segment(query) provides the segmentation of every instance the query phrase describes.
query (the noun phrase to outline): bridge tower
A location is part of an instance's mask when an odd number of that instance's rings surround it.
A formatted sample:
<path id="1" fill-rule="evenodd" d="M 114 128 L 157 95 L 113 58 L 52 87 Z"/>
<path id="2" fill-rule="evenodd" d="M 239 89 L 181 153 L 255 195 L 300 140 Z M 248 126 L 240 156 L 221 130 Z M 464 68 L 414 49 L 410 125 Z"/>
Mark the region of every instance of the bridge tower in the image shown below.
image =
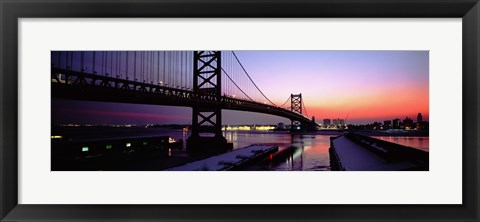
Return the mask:
<path id="1" fill-rule="evenodd" d="M 301 93 L 299 94 L 291 94 L 291 111 L 294 112 L 301 114 L 302 114 L 302 95 Z M 303 129 L 302 123 L 300 121 L 291 119 L 291 131 L 295 132 L 302 131 Z"/>
<path id="2" fill-rule="evenodd" d="M 228 143 L 222 134 L 221 108 L 215 106 L 209 105 L 208 101 L 221 101 L 221 51 L 194 51 L 193 62 L 193 95 L 199 100 L 196 104 L 192 106 L 192 134 L 187 140 L 187 149 L 192 152 L 196 153 L 215 152 L 220 152 L 225 151 L 233 145 Z"/>

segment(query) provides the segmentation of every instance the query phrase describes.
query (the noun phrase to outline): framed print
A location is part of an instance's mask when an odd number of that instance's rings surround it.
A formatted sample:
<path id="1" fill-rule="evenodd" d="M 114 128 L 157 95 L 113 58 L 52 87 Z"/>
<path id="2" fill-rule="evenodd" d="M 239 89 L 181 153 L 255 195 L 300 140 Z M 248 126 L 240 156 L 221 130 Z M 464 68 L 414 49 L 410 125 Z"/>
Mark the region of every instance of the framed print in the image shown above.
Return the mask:
<path id="1" fill-rule="evenodd" d="M 1 221 L 34 220 L 156 220 L 162 221 L 189 220 L 361 221 L 366 220 L 405 221 L 478 221 L 478 45 L 479 1 L 284 1 L 252 2 L 218 1 L 106 1 L 39 1 L 2 1 L 1 113 Z"/>

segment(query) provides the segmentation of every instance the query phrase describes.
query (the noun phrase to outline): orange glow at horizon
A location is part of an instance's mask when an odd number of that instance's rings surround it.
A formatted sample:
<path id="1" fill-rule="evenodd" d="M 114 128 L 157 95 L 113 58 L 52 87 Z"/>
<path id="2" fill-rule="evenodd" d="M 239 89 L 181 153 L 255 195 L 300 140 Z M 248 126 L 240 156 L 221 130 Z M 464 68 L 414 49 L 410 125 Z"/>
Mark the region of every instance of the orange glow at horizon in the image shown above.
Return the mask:
<path id="1" fill-rule="evenodd" d="M 337 118 L 344 119 L 348 116 L 348 120 L 356 122 L 363 120 L 369 120 L 383 121 L 398 118 L 403 120 L 407 116 L 415 120 L 418 113 L 422 113 L 424 120 L 428 120 L 429 112 L 429 96 L 428 88 L 412 87 L 400 87 L 392 89 L 378 89 L 369 91 L 364 90 L 354 94 L 344 94 L 340 93 L 334 96 L 326 97 L 322 99 L 316 99 L 309 97 L 305 97 L 309 102 L 307 109 L 309 116 L 316 116 L 318 123 L 322 119 L 335 119 Z"/>

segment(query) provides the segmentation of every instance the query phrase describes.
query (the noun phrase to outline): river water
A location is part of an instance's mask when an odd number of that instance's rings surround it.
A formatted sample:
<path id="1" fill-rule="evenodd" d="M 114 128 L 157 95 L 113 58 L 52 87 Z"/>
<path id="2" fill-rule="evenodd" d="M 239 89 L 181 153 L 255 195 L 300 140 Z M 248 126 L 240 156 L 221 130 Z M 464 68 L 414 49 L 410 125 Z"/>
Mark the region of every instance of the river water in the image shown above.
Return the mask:
<path id="1" fill-rule="evenodd" d="M 429 137 L 422 137 L 402 136 L 373 136 L 371 137 L 375 138 L 395 143 L 419 149 L 425 151 L 429 152 Z"/>
<path id="2" fill-rule="evenodd" d="M 268 161 L 256 164 L 244 170 L 260 170 L 283 171 L 330 171 L 330 162 L 328 150 L 330 146 L 330 137 L 335 135 L 307 134 L 301 135 L 292 135 L 288 132 L 262 131 L 224 131 L 224 136 L 228 141 L 233 144 L 234 149 L 245 147 L 254 144 L 262 144 L 277 145 L 280 151 L 287 149 L 292 151 L 279 161 Z M 423 150 L 428 152 L 429 137 L 409 137 L 381 136 L 376 138 Z M 184 142 L 189 136 L 189 132 L 169 131 L 168 135 L 176 139 L 182 139 Z"/>
<path id="3" fill-rule="evenodd" d="M 233 144 L 234 149 L 245 147 L 254 144 L 259 144 L 278 145 L 280 154 L 283 151 L 285 155 L 272 160 L 267 160 L 249 167 L 244 170 L 260 170 L 283 171 L 330 171 L 329 153 L 328 150 L 330 146 L 330 137 L 335 135 L 322 135 L 317 133 L 297 135 L 293 135 L 288 132 L 282 131 L 224 131 L 224 136 L 228 141 Z M 98 130 L 87 131 L 82 129 L 82 133 L 75 132 L 77 139 L 95 139 L 119 137 L 165 136 L 169 136 L 177 140 L 181 140 L 185 141 L 190 136 L 190 132 L 183 132 L 180 130 L 169 130 L 157 128 L 135 128 L 129 129 L 121 129 L 113 130 L 109 129 L 100 134 L 91 134 L 87 132 L 98 132 Z M 428 137 L 403 137 L 381 136 L 374 136 L 376 138 L 423 150 L 428 152 Z M 184 150 L 186 144 L 184 142 Z"/>

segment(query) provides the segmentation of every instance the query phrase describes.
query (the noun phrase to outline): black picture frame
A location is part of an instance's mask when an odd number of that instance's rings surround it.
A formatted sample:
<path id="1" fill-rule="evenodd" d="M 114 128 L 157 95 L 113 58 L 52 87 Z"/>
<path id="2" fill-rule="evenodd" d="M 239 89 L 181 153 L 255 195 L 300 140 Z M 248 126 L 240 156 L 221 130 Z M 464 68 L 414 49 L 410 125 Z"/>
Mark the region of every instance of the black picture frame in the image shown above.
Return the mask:
<path id="1" fill-rule="evenodd" d="M 112 1 L 106 0 L 97 1 L 91 0 L 15 0 L 0 0 L 1 31 L 0 86 L 0 215 L 1 221 L 35 220 L 40 221 L 70 221 L 123 220 L 142 221 L 147 220 L 172 221 L 342 221 L 479 221 L 479 142 L 478 138 L 479 116 L 479 102 L 480 6 L 477 0 L 279 0 L 240 1 L 236 0 L 147 0 L 143 1 L 127 0 Z M 463 134 L 463 205 L 457 205 L 18 205 L 18 156 L 17 152 L 18 138 L 18 84 L 17 75 L 18 53 L 18 18 L 53 18 L 74 18 L 78 17 L 99 18 L 142 17 L 213 17 L 218 18 L 235 17 L 268 18 L 285 17 L 289 18 L 300 17 L 306 18 L 321 17 L 355 17 L 390 18 L 395 17 L 418 18 L 436 18 L 451 17 L 462 18 L 463 70 L 462 82 Z"/>

